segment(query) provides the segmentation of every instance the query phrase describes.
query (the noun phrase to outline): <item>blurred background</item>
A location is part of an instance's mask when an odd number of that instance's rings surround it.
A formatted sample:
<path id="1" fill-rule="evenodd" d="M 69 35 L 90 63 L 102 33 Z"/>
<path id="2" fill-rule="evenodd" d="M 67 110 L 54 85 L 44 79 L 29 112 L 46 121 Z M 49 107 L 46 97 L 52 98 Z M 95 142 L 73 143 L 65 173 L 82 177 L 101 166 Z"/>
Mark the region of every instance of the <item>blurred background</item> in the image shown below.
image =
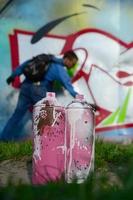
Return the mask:
<path id="1" fill-rule="evenodd" d="M 11 115 L 16 105 L 20 85 L 23 78 L 17 78 L 12 86 L 6 85 L 6 79 L 10 74 L 19 64 L 35 55 L 44 52 L 59 55 L 72 48 L 79 57 L 79 62 L 72 73 L 73 84 L 76 90 L 85 95 L 88 102 L 96 104 L 99 108 L 96 114 L 96 136 L 109 141 L 128 141 L 133 139 L 133 106 L 132 102 L 133 96 L 133 38 L 133 14 L 132 12 L 133 0 L 107 0 L 66 0 L 51 0 L 47 1 L 39 0 L 18 0 L 0 0 L 0 28 L 1 32 L 0 37 L 0 72 L 1 76 L 0 81 L 0 133 Z M 31 112 L 28 112 L 23 121 L 16 132 L 16 137 L 26 138 L 31 136 Z M 61 104 L 65 106 L 72 99 L 66 91 L 57 95 Z"/>

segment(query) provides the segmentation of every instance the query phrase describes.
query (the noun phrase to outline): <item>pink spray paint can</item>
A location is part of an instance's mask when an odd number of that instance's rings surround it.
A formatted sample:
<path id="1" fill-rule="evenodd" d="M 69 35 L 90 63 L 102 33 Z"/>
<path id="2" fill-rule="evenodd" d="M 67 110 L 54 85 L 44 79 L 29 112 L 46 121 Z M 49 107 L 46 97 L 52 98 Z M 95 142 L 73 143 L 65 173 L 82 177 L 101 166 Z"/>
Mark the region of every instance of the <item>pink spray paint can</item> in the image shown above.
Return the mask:
<path id="1" fill-rule="evenodd" d="M 33 184 L 44 184 L 51 181 L 55 181 L 61 178 L 61 177 L 64 172 L 64 140 L 65 118 L 65 111 L 63 107 L 59 106 L 57 101 L 55 97 L 55 93 L 48 92 L 45 98 L 35 104 L 33 112 L 33 129 L 34 141 L 33 162 L 33 167 L 32 180 Z"/>
<path id="2" fill-rule="evenodd" d="M 89 175 L 90 171 L 93 171 L 94 167 L 94 154 L 95 142 L 94 121 L 94 110 L 92 105 L 87 103 L 84 99 L 84 95 L 77 95 L 75 99 L 66 107 L 66 120 L 65 141 L 65 145 L 66 149 L 65 154 L 65 178 L 68 183 L 72 183 L 70 182 L 75 181 L 78 183 L 81 183 L 85 181 Z"/>

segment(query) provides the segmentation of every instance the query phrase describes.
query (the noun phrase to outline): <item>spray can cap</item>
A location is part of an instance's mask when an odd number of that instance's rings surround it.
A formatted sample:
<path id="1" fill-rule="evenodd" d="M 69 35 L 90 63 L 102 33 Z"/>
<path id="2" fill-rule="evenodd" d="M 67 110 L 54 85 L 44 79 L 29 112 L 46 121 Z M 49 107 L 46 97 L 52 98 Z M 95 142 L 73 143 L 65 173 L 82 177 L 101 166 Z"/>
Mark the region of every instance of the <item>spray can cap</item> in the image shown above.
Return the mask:
<path id="1" fill-rule="evenodd" d="M 55 93 L 53 92 L 47 92 L 46 95 L 46 97 L 55 98 Z"/>

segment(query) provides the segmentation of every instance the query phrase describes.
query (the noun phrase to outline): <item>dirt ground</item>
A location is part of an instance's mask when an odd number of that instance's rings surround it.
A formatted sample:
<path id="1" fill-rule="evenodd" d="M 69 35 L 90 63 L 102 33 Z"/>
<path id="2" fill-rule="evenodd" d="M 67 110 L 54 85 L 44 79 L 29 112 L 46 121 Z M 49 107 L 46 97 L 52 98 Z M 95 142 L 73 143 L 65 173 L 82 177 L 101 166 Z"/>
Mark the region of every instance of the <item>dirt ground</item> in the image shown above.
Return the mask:
<path id="1" fill-rule="evenodd" d="M 22 159 L 18 160 L 9 160 L 1 161 L 0 164 L 0 187 L 6 186 L 6 185 L 10 184 L 17 185 L 22 183 L 23 184 L 32 184 L 31 180 L 32 172 L 32 162 L 31 157 L 23 157 Z M 121 185 L 121 183 L 119 179 L 115 173 L 107 170 L 107 174 L 108 180 L 110 185 Z M 98 177 L 102 175 L 103 175 L 103 170 L 99 169 L 95 171 L 97 179 Z M 98 183 L 98 180 L 97 181 Z"/>
<path id="2" fill-rule="evenodd" d="M 31 158 L 27 157 L 25 157 L 20 160 L 7 160 L 0 162 L 0 186 L 5 186 L 10 183 L 13 183 L 11 184 L 16 185 L 20 183 L 27 184 L 31 184 L 32 167 L 32 163 Z"/>

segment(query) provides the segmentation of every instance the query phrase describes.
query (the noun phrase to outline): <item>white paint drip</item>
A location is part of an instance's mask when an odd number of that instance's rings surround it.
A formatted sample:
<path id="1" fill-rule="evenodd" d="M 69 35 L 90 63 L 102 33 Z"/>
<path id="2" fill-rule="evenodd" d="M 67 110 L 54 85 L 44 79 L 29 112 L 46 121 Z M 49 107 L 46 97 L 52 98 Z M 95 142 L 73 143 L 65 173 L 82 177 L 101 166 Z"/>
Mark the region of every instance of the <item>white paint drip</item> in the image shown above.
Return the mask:
<path id="1" fill-rule="evenodd" d="M 34 144 L 35 150 L 34 148 L 33 158 L 35 159 L 35 163 L 38 159 L 41 160 L 41 146 L 40 142 L 41 144 L 40 139 L 40 135 L 36 135 L 34 139 Z"/>
<path id="2" fill-rule="evenodd" d="M 54 120 L 51 126 L 52 128 L 56 122 L 58 118 L 61 114 L 61 112 L 57 113 L 56 114 L 55 109 L 54 107 L 53 112 Z M 55 116 L 56 116 L 56 117 L 55 118 Z"/>

